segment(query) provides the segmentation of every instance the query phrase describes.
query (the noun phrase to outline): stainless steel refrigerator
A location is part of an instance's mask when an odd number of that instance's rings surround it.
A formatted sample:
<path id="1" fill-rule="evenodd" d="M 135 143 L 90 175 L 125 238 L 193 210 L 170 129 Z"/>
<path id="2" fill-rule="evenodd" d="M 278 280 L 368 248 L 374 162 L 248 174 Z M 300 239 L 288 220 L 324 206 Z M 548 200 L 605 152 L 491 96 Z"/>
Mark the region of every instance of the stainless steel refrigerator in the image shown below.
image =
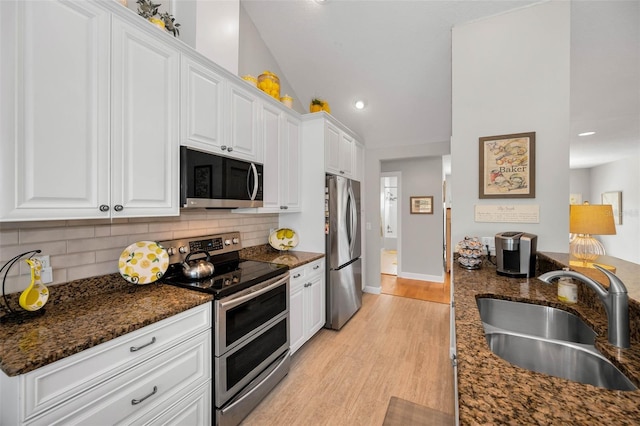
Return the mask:
<path id="1" fill-rule="evenodd" d="M 359 310 L 362 304 L 362 275 L 360 217 L 360 183 L 340 176 L 326 175 L 325 198 L 326 268 L 326 320 L 325 327 L 338 330 Z"/>

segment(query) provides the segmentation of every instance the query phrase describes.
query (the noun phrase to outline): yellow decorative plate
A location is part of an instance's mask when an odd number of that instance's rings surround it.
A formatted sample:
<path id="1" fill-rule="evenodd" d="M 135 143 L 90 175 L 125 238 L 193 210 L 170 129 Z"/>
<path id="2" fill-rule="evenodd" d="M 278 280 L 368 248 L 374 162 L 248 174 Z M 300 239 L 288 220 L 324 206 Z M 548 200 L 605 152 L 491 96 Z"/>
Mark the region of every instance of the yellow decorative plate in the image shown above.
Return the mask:
<path id="1" fill-rule="evenodd" d="M 120 273 L 125 280 L 135 284 L 147 284 L 155 282 L 163 276 L 169 265 L 169 257 L 167 251 L 155 241 L 140 241 L 130 245 L 124 250 L 120 256 L 118 264 Z"/>
<path id="2" fill-rule="evenodd" d="M 286 251 L 292 249 L 298 245 L 298 237 L 296 232 L 288 228 L 281 228 L 272 232 L 269 237 L 269 244 L 277 250 Z"/>

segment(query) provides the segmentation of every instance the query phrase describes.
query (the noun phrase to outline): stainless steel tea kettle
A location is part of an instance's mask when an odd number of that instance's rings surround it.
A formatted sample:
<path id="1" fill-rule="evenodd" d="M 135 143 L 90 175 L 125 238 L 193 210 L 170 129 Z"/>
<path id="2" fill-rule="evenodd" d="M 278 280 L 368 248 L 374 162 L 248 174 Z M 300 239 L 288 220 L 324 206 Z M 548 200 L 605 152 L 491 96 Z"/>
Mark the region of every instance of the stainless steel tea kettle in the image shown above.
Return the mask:
<path id="1" fill-rule="evenodd" d="M 205 278 L 210 276 L 214 273 L 215 267 L 210 261 L 210 256 L 208 252 L 204 251 L 195 251 L 190 253 L 189 253 L 182 264 L 184 277 L 185 276 L 191 279 L 200 279 Z M 204 253 L 207 257 L 203 259 L 200 259 L 189 262 L 191 256 L 200 253 Z"/>

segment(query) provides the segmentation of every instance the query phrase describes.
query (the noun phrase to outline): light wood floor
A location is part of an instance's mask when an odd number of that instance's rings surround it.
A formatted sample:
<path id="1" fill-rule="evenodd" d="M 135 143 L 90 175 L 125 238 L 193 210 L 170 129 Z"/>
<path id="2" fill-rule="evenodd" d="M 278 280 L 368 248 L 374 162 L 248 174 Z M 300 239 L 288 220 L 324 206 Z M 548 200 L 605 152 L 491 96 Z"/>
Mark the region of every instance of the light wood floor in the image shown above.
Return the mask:
<path id="1" fill-rule="evenodd" d="M 445 273 L 444 283 L 440 283 L 401 278 L 394 275 L 381 274 L 381 292 L 387 294 L 447 304 L 450 303 L 450 275 Z"/>
<path id="2" fill-rule="evenodd" d="M 345 425 L 382 425 L 390 397 L 394 396 L 450 414 L 454 413 L 453 371 L 449 357 L 449 305 L 384 294 L 376 295 L 364 293 L 362 309 L 339 331 L 323 329 L 294 354 L 290 373 L 244 421 L 242 426 L 255 425 L 261 426 L 316 425 L 338 426 Z"/>

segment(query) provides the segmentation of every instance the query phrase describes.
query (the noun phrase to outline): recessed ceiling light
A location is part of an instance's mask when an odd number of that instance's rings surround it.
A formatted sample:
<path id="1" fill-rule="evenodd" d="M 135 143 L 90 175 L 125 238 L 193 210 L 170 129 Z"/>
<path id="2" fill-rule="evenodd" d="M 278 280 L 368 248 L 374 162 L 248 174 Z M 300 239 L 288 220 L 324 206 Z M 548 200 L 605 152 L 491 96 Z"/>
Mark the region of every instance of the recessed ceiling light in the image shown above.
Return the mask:
<path id="1" fill-rule="evenodd" d="M 592 131 L 588 131 L 588 132 L 579 133 L 578 136 L 588 136 L 593 135 L 597 132 Z"/>
<path id="2" fill-rule="evenodd" d="M 356 100 L 354 103 L 355 108 L 359 110 L 360 110 L 364 109 L 366 105 L 364 101 L 362 100 Z"/>

